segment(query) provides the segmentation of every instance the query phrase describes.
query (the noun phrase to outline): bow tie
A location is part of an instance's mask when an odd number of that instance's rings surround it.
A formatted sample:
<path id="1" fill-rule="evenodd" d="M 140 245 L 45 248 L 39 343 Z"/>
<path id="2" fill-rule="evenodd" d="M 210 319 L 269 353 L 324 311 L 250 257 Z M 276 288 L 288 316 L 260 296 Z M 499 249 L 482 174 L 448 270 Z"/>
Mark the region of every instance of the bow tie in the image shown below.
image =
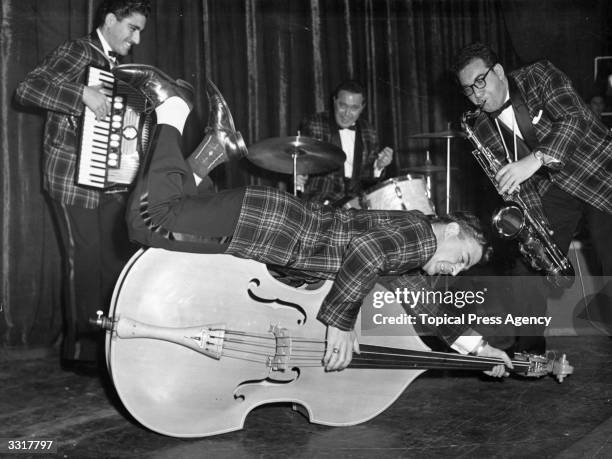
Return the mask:
<path id="1" fill-rule="evenodd" d="M 489 115 L 491 118 L 492 119 L 496 119 L 504 110 L 510 106 L 511 106 L 511 101 L 509 98 L 499 109 L 489 113 Z"/>
<path id="2" fill-rule="evenodd" d="M 119 54 L 113 51 L 109 51 L 108 54 L 109 57 L 113 59 L 118 59 L 119 55 Z"/>
<path id="3" fill-rule="evenodd" d="M 356 125 L 351 125 L 351 126 L 344 128 L 339 128 L 339 130 L 350 130 L 355 131 L 356 129 Z"/>

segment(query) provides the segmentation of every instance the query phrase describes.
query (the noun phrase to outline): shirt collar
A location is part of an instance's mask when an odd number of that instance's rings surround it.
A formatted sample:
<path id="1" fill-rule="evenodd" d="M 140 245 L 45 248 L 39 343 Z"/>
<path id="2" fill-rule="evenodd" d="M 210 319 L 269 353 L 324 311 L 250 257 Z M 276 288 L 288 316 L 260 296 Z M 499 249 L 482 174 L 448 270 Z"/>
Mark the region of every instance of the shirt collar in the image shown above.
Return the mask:
<path id="1" fill-rule="evenodd" d="M 509 94 L 507 94 L 504 102 L 500 108 L 488 114 L 493 119 L 497 118 L 509 108 L 511 108 L 511 103 L 510 99 Z"/>
<path id="2" fill-rule="evenodd" d="M 110 46 L 104 37 L 100 30 L 100 28 L 97 28 L 96 31 L 100 40 L 103 49 L 106 55 L 110 58 L 115 59 L 115 57 L 110 54 L 112 50 Z"/>

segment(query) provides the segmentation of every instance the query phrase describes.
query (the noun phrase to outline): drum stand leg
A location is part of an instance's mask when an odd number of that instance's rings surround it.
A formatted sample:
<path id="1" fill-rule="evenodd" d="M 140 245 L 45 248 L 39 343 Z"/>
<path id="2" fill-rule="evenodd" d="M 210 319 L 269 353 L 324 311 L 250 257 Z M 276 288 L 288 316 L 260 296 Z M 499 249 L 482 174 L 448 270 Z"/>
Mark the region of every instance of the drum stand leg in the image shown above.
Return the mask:
<path id="1" fill-rule="evenodd" d="M 427 172 L 426 175 L 426 191 L 428 199 L 432 200 L 432 176 L 431 172 Z M 430 153 L 428 149 L 426 152 L 425 166 L 431 166 L 432 164 L 430 157 Z"/>
<path id="2" fill-rule="evenodd" d="M 293 192 L 294 196 L 297 196 L 297 159 L 298 153 L 299 152 L 295 151 L 292 153 L 293 165 Z"/>
<path id="3" fill-rule="evenodd" d="M 450 177 L 451 166 L 450 153 L 451 153 L 450 146 L 451 138 L 447 136 L 447 153 L 446 176 L 446 214 L 450 213 L 450 184 L 451 186 Z"/>

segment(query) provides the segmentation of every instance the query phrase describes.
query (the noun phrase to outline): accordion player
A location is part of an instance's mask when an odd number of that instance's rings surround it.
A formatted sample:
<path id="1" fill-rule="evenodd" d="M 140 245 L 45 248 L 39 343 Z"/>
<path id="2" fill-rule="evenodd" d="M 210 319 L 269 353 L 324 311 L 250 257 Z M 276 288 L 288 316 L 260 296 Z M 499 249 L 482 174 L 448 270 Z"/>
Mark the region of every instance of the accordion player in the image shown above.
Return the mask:
<path id="1" fill-rule="evenodd" d="M 138 172 L 141 157 L 148 147 L 150 133 L 155 124 L 153 112 L 149 110 L 144 96 L 126 84 L 114 78 L 113 73 L 90 65 L 86 78 L 86 85 L 100 85 L 102 93 L 106 95 L 111 105 L 111 112 L 104 120 L 96 120 L 94 113 L 87 107 L 85 107 L 81 126 L 76 177 L 77 184 L 110 191 L 123 191 L 134 181 Z"/>

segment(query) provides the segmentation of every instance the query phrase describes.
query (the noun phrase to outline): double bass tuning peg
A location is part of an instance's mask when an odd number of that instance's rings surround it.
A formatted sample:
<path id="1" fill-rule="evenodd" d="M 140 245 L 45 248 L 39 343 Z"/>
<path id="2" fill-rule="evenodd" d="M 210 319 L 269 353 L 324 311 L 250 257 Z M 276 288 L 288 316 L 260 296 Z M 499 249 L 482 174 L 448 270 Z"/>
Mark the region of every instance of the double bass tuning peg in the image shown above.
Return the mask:
<path id="1" fill-rule="evenodd" d="M 98 310 L 97 312 L 96 310 L 97 318 L 90 318 L 89 321 L 90 324 L 97 326 L 105 330 L 112 330 L 112 327 L 113 323 L 111 319 L 103 315 L 103 311 L 102 310 Z"/>

